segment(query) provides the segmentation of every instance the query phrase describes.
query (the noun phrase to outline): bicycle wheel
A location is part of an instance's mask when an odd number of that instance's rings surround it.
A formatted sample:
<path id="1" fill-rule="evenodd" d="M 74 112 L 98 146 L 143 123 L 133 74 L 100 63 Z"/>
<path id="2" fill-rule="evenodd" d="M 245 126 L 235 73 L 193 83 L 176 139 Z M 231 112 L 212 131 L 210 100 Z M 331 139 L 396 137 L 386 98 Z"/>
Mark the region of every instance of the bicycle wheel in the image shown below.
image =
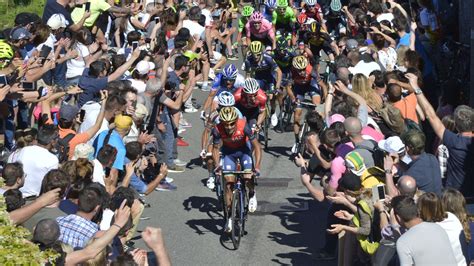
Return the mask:
<path id="1" fill-rule="evenodd" d="M 307 123 L 303 123 L 302 127 L 300 128 L 300 132 L 299 137 L 300 135 L 299 141 L 299 145 L 300 143 L 298 150 L 297 148 L 297 152 L 301 154 L 303 156 L 305 155 L 306 147 L 306 142 L 305 138 L 306 132 L 305 132 L 307 127 L 306 124 Z"/>
<path id="2" fill-rule="evenodd" d="M 242 204 L 240 195 L 241 191 L 237 189 L 233 191 L 232 200 L 231 214 L 232 220 L 232 225 L 231 238 L 235 249 L 238 249 L 239 247 L 242 234 L 242 221 L 241 217 L 243 212 L 241 208 Z"/>
<path id="3" fill-rule="evenodd" d="M 216 189 L 216 195 L 218 202 L 218 208 L 221 208 L 222 212 L 223 210 L 224 218 L 227 219 L 227 210 L 224 195 L 224 182 L 223 177 L 219 176 L 217 176 L 215 177 Z"/>

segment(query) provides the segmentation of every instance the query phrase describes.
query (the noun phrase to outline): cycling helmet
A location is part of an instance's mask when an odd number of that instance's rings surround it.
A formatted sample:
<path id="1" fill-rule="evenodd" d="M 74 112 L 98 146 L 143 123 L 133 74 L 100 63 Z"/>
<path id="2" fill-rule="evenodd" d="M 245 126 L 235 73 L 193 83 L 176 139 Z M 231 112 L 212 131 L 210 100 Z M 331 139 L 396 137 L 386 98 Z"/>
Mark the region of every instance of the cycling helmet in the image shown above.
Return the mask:
<path id="1" fill-rule="evenodd" d="M 218 97 L 218 103 L 219 105 L 224 107 L 233 106 L 235 105 L 235 99 L 232 93 L 231 93 L 227 91 L 224 91 L 220 93 Z"/>
<path id="2" fill-rule="evenodd" d="M 262 12 L 257 12 L 259 11 L 255 12 L 250 16 L 250 21 L 253 22 L 261 22 L 264 18 L 262 14 L 260 13 Z"/>
<path id="3" fill-rule="evenodd" d="M 243 89 L 244 93 L 249 94 L 254 94 L 258 91 L 260 86 L 259 85 L 256 79 L 252 78 L 247 78 L 244 83 L 244 87 Z"/>
<path id="4" fill-rule="evenodd" d="M 311 32 L 315 33 L 319 33 L 321 29 L 321 25 L 317 22 L 315 21 L 310 24 L 310 28 Z"/>
<path id="5" fill-rule="evenodd" d="M 14 54 L 12 47 L 7 43 L 3 41 L 0 41 L 0 59 L 6 59 L 10 60 L 13 58 Z"/>
<path id="6" fill-rule="evenodd" d="M 305 1 L 308 6 L 315 6 L 317 2 L 316 0 L 307 0 Z"/>
<path id="7" fill-rule="evenodd" d="M 238 72 L 236 66 L 234 64 L 230 64 L 223 69 L 222 74 L 225 79 L 235 79 L 237 76 Z"/>
<path id="8" fill-rule="evenodd" d="M 225 122 L 232 122 L 238 119 L 238 115 L 236 110 L 235 107 L 229 106 L 222 108 L 219 113 L 219 117 L 220 121 Z"/>
<path id="9" fill-rule="evenodd" d="M 300 70 L 306 69 L 306 68 L 308 64 L 308 59 L 304 56 L 300 55 L 295 57 L 292 62 L 292 66 L 297 69 Z"/>
<path id="10" fill-rule="evenodd" d="M 255 54 L 257 53 L 261 53 L 262 51 L 262 43 L 259 41 L 252 41 L 249 48 L 250 48 L 251 53 Z"/>
<path id="11" fill-rule="evenodd" d="M 277 0 L 277 7 L 279 8 L 283 8 L 288 7 L 288 3 L 287 0 Z"/>
<path id="12" fill-rule="evenodd" d="M 254 8 L 251 6 L 244 6 L 242 10 L 242 16 L 247 17 L 251 16 L 254 11 Z"/>
<path id="13" fill-rule="evenodd" d="M 306 22 L 308 18 L 306 14 L 305 13 L 301 13 L 297 18 L 298 23 L 301 25 L 302 25 Z"/>
<path id="14" fill-rule="evenodd" d="M 276 8 L 277 4 L 276 2 L 278 1 L 275 0 L 267 0 L 265 4 L 267 8 L 273 9 Z"/>
<path id="15" fill-rule="evenodd" d="M 282 36 L 282 38 L 278 38 L 276 44 L 276 49 L 280 51 L 284 51 L 284 50 L 288 49 L 288 42 L 285 37 L 284 39 Z"/>

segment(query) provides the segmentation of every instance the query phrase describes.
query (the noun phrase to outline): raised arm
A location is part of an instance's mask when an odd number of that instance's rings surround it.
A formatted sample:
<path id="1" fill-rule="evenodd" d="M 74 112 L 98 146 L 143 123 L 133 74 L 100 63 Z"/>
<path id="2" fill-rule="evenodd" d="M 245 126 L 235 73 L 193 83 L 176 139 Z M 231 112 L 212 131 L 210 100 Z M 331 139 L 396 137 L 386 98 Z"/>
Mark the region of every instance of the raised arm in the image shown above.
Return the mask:
<path id="1" fill-rule="evenodd" d="M 115 70 L 112 74 L 108 76 L 108 82 L 110 82 L 119 78 L 132 66 L 136 59 L 138 59 L 140 55 L 140 51 L 138 48 L 133 51 L 133 52 L 130 59 L 124 64 Z"/>

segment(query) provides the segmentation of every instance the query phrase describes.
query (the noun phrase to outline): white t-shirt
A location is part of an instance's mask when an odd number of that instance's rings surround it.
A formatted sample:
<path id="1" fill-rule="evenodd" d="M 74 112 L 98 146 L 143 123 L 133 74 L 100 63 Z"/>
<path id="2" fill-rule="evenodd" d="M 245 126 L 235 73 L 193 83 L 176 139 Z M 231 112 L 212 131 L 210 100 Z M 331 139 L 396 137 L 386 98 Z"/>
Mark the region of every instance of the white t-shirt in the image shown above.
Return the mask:
<path id="1" fill-rule="evenodd" d="M 86 111 L 85 112 L 84 120 L 80 127 L 78 131 L 78 133 L 82 133 L 86 131 L 90 128 L 95 124 L 100 112 L 101 106 L 99 103 L 95 102 L 88 102 L 84 105 L 83 105 L 81 109 Z M 102 131 L 107 130 L 109 126 L 109 122 L 104 118 L 101 125 L 99 131 L 86 143 L 92 145 L 95 139 Z"/>
<path id="2" fill-rule="evenodd" d="M 454 255 L 459 266 L 466 265 L 465 257 L 462 252 L 462 249 L 459 236 L 463 233 L 463 226 L 459 220 L 454 214 L 450 212 L 446 212 L 448 216 L 445 220 L 435 223 L 442 227 L 446 232 L 449 238 Z"/>
<path id="3" fill-rule="evenodd" d="M 42 181 L 44 177 L 50 170 L 58 168 L 59 164 L 58 158 L 53 154 L 46 149 L 37 145 L 33 145 L 22 148 L 17 157 L 17 161 L 22 163 L 24 172 L 26 176 L 24 186 L 19 190 L 23 193 L 23 197 L 35 196 L 39 195 L 41 188 Z"/>
<path id="4" fill-rule="evenodd" d="M 77 42 L 76 45 L 75 49 L 78 53 L 78 55 L 76 58 L 68 60 L 67 63 L 67 67 L 66 78 L 73 78 L 82 75 L 84 70 L 86 66 L 86 63 L 84 57 L 86 57 L 90 55 L 90 53 L 88 49 L 84 44 Z"/>
<path id="5" fill-rule="evenodd" d="M 142 93 L 145 92 L 146 87 L 146 83 L 141 80 L 131 79 L 128 80 L 131 82 L 131 86 L 136 89 L 138 93 Z"/>
<path id="6" fill-rule="evenodd" d="M 203 40 L 205 36 L 204 31 L 205 33 L 205 28 L 198 23 L 190 20 L 184 20 L 182 26 L 190 31 L 190 35 L 193 37 L 196 35 L 200 37 Z"/>
<path id="7" fill-rule="evenodd" d="M 212 19 L 210 10 L 206 9 L 202 9 L 201 12 L 201 14 L 205 16 L 206 20 L 205 18 L 205 25 L 206 27 L 211 25 L 212 21 L 213 21 Z"/>
<path id="8" fill-rule="evenodd" d="M 105 185 L 104 178 L 105 176 L 104 169 L 101 163 L 96 159 L 95 158 L 92 162 L 94 167 L 93 174 L 93 182 L 96 182 L 102 184 L 104 187 Z"/>
<path id="9" fill-rule="evenodd" d="M 377 52 L 379 61 L 384 68 L 388 71 L 394 70 L 397 62 L 397 53 L 394 48 L 390 47 L 387 47 L 389 48 L 385 51 L 386 50 L 381 50 Z"/>
<path id="10" fill-rule="evenodd" d="M 394 19 L 394 15 L 391 13 L 383 13 L 381 14 L 376 18 L 377 22 L 382 22 L 380 21 L 386 20 L 390 22 Z"/>
<path id="11" fill-rule="evenodd" d="M 368 78 L 371 72 L 377 70 L 381 70 L 380 66 L 378 63 L 374 62 L 365 63 L 363 60 L 361 60 L 353 67 L 349 67 L 349 71 L 354 75 L 359 73 L 363 74 Z"/>

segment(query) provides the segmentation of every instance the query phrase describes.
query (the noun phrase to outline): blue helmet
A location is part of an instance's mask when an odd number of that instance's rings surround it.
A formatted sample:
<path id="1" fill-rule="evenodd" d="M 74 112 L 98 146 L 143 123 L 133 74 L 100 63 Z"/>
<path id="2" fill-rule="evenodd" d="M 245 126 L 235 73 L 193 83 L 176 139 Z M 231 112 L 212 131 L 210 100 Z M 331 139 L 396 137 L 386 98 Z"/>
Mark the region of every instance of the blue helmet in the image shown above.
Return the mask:
<path id="1" fill-rule="evenodd" d="M 236 66 L 234 64 L 230 64 L 223 69 L 222 73 L 224 78 L 227 79 L 236 79 L 238 72 Z"/>
<path id="2" fill-rule="evenodd" d="M 275 9 L 277 6 L 277 1 L 275 0 L 267 0 L 265 4 L 267 8 Z"/>
<path id="3" fill-rule="evenodd" d="M 218 99 L 218 103 L 219 105 L 224 107 L 229 106 L 234 106 L 235 104 L 235 99 L 232 93 L 231 93 L 227 91 L 223 91 L 219 94 Z"/>

